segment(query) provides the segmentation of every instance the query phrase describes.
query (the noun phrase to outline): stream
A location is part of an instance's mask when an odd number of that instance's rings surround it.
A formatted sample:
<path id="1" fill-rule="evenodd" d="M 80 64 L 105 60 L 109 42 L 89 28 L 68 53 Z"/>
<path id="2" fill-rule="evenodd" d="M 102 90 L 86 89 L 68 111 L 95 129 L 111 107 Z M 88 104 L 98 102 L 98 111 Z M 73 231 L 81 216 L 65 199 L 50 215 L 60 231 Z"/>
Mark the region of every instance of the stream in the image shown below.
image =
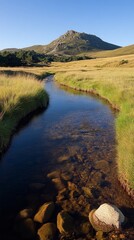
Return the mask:
<path id="1" fill-rule="evenodd" d="M 33 117 L 16 131 L 9 147 L 5 154 L 4 153 L 0 160 L 0 240 L 15 240 L 19 239 L 15 232 L 14 227 L 16 217 L 19 211 L 28 207 L 36 209 L 42 204 L 47 201 L 54 201 L 59 208 L 72 212 L 76 218 L 79 224 L 82 218 L 87 218 L 90 210 L 105 202 L 114 204 L 122 210 L 124 214 L 130 220 L 125 231 L 131 235 L 133 234 L 133 212 L 134 203 L 122 188 L 117 179 L 116 149 L 115 132 L 114 128 L 116 115 L 108 105 L 103 101 L 86 93 L 70 90 L 55 83 L 50 75 L 45 84 L 45 88 L 49 95 L 50 99 L 49 105 L 47 109 L 41 113 Z M 64 188 L 66 194 L 60 194 Z M 76 196 L 73 192 L 77 192 Z"/>

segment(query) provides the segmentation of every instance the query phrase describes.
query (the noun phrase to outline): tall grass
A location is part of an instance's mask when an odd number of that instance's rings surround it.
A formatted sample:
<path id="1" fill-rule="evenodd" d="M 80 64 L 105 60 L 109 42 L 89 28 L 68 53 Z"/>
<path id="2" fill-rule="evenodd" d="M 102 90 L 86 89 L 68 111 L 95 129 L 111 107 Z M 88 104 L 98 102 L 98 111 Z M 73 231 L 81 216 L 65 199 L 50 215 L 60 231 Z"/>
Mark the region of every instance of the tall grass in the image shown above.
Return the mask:
<path id="1" fill-rule="evenodd" d="M 2 74 L 0 76 L 0 152 L 6 147 L 9 141 L 11 135 L 15 129 L 19 121 L 27 115 L 38 108 L 45 107 L 47 106 L 48 98 L 48 97 L 43 87 L 42 83 L 36 80 L 35 78 L 28 75 L 23 75 L 9 76 Z"/>
<path id="2" fill-rule="evenodd" d="M 116 119 L 116 138 L 118 143 L 117 146 L 117 154 L 118 172 L 119 176 L 123 177 L 123 179 L 127 180 L 129 186 L 134 190 L 134 73 L 132 69 L 127 70 L 125 69 L 119 69 L 115 68 L 113 69 L 103 69 L 99 70 L 95 69 L 90 72 L 90 71 L 85 72 L 81 71 L 70 71 L 66 72 L 56 73 L 55 78 L 60 84 L 63 84 L 76 89 L 81 90 L 92 91 L 106 98 L 111 102 L 113 106 L 119 108 L 120 111 Z"/>

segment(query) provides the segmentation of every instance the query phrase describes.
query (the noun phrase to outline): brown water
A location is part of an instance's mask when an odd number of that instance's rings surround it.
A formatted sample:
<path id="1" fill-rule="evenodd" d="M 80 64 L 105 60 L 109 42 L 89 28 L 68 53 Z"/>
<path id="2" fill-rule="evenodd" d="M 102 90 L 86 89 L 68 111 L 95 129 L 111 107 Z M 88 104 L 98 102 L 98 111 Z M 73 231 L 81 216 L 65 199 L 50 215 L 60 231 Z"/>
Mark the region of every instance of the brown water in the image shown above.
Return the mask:
<path id="1" fill-rule="evenodd" d="M 131 240 L 133 232 L 133 210 L 134 204 L 120 186 L 117 179 L 116 156 L 115 130 L 114 127 L 115 115 L 108 105 L 98 99 L 87 94 L 69 90 L 58 86 L 52 81 L 48 81 L 45 88 L 50 96 L 50 103 L 47 110 L 39 115 L 32 118 L 27 124 L 17 131 L 13 138 L 10 146 L 8 150 L 1 159 L 0 166 L 0 240 L 18 239 L 14 230 L 15 219 L 18 212 L 24 208 L 30 207 L 34 210 L 46 201 L 53 200 L 57 205 L 57 210 L 62 208 L 70 212 L 78 222 L 78 226 L 83 219 L 87 219 L 90 209 L 98 207 L 102 203 L 106 202 L 114 204 L 120 207 L 129 220 L 125 230 Z M 48 178 L 47 176 L 48 172 L 52 175 Z M 76 197 L 74 191 L 78 192 Z M 74 239 L 80 239 L 76 237 Z"/>

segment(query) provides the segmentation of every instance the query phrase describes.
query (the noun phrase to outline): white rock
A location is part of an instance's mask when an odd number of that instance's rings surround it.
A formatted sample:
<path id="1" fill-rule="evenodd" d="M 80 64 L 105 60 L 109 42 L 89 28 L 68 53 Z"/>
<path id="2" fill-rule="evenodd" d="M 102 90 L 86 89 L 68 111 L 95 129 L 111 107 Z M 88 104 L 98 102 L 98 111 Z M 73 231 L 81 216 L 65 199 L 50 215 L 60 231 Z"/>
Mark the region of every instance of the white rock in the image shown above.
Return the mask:
<path id="1" fill-rule="evenodd" d="M 123 222 L 124 222 L 125 218 L 121 211 L 114 205 L 110 205 L 110 204 L 105 203 L 101 205 L 100 206 L 95 212 L 96 213 L 94 213 L 97 218 L 102 222 L 108 225 L 115 226 L 118 230 Z"/>

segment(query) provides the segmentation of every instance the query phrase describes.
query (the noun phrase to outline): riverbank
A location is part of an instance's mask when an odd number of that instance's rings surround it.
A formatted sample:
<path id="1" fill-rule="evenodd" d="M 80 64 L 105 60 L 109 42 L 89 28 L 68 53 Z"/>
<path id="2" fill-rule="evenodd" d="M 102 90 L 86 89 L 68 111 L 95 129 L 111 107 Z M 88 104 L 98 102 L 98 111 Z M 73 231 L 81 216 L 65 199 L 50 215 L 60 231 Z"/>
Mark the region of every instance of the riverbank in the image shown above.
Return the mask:
<path id="1" fill-rule="evenodd" d="M 131 197 L 134 198 L 134 178 L 133 171 L 134 173 L 133 154 L 133 139 L 134 133 L 133 110 L 133 77 L 132 73 L 127 72 L 124 75 L 124 71 L 111 71 L 111 69 L 107 69 L 100 71 L 95 69 L 90 72 L 77 71 L 77 73 L 74 71 L 56 73 L 55 78 L 57 82 L 63 85 L 76 89 L 94 93 L 95 94 L 107 99 L 112 105 L 115 109 L 119 109 L 119 113 L 116 119 L 116 129 L 117 151 L 118 175 L 121 183 Z"/>
<path id="2" fill-rule="evenodd" d="M 27 75 L 23 75 L 9 76 L 2 74 L 0 76 L 0 153 L 2 153 L 9 143 L 11 136 L 15 130 L 21 119 L 22 120 L 23 119 L 31 113 L 38 109 L 47 107 L 48 101 L 48 96 L 44 89 L 43 84 L 36 79 L 35 77 Z"/>

